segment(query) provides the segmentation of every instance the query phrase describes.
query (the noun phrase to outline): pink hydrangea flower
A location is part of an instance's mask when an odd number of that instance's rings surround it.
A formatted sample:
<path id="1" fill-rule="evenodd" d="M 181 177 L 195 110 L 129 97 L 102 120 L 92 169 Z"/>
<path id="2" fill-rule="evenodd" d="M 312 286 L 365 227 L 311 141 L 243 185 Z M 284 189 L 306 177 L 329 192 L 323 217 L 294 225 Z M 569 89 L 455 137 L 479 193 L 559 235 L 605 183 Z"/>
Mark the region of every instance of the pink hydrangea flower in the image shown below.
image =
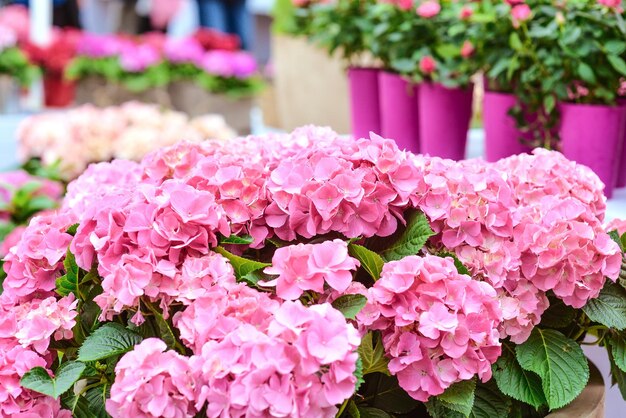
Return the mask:
<path id="1" fill-rule="evenodd" d="M 431 0 L 426 0 L 419 5 L 416 10 L 418 15 L 425 18 L 430 18 L 435 16 L 439 13 L 441 9 L 441 5 L 437 1 Z"/>
<path id="2" fill-rule="evenodd" d="M 130 44 L 123 47 L 119 58 L 121 67 L 128 72 L 142 72 L 147 68 L 158 63 L 161 59 L 159 52 L 156 48 L 146 44 L 136 45 Z"/>
<path id="3" fill-rule="evenodd" d="M 527 4 L 523 3 L 524 4 L 518 4 L 514 5 L 511 9 L 511 15 L 513 23 L 513 26 L 517 28 L 522 23 L 530 19 L 532 14 L 532 12 L 530 8 Z"/>

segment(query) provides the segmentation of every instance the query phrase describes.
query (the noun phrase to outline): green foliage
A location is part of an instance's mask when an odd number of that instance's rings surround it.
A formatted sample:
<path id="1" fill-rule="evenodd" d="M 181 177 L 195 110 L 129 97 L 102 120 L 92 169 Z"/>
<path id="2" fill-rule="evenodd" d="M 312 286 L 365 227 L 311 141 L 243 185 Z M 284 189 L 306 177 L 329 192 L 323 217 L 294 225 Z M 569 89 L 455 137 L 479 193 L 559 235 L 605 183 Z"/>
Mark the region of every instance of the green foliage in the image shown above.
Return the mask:
<path id="1" fill-rule="evenodd" d="M 39 69 L 33 65 L 29 63 L 28 59 L 20 49 L 16 47 L 12 47 L 0 51 L 0 74 L 7 75 L 15 78 L 21 87 L 29 87 L 35 79 L 39 77 L 40 73 Z"/>
<path id="2" fill-rule="evenodd" d="M 589 369 L 586 357 L 579 345 L 556 330 L 535 328 L 526 342 L 517 346 L 516 353 L 518 362 L 525 370 L 534 372 L 541 378 L 543 392 L 550 409 L 555 409 L 567 405 L 580 394 L 586 385 L 589 378 Z"/>
<path id="3" fill-rule="evenodd" d="M 512 398 L 530 405 L 536 408 L 547 403 L 542 387 L 541 379 L 536 373 L 523 369 L 520 365 L 515 355 L 514 348 L 507 344 L 503 344 L 503 349 L 502 354 L 493 367 L 493 375 L 499 390 L 504 394 Z"/>
<path id="4" fill-rule="evenodd" d="M 58 399 L 64 393 L 71 388 L 74 384 L 81 376 L 86 366 L 84 363 L 71 361 L 64 363 L 56 370 L 55 376 L 53 379 L 43 367 L 36 367 L 25 373 L 21 379 L 20 383 L 23 387 L 52 397 Z"/>
<path id="5" fill-rule="evenodd" d="M 243 280 L 252 273 L 265 268 L 272 264 L 252 260 L 241 257 L 233 254 L 223 248 L 224 247 L 219 246 L 214 249 L 214 250 L 228 259 L 234 270 L 236 278 L 240 281 Z"/>
<path id="6" fill-rule="evenodd" d="M 494 378 L 486 383 L 478 383 L 475 390 L 473 407 L 469 417 L 472 418 L 507 418 L 512 408 L 512 404 L 511 399 L 504 395 L 498 388 L 494 380 Z"/>
<path id="7" fill-rule="evenodd" d="M 364 385 L 363 398 L 368 407 L 380 409 L 389 414 L 407 414 L 416 409 L 420 403 L 408 395 L 404 390 L 399 387 L 396 376 L 388 376 L 380 373 L 376 373 L 366 377 L 366 384 Z M 360 406 L 361 416 L 363 416 L 362 408 Z"/>
<path id="8" fill-rule="evenodd" d="M 332 306 L 336 309 L 340 311 L 347 319 L 355 319 L 356 316 L 367 303 L 367 299 L 365 296 L 358 294 L 347 294 L 341 296 L 332 302 Z"/>
<path id="9" fill-rule="evenodd" d="M 626 330 L 626 289 L 616 283 L 607 280 L 598 297 L 588 301 L 583 310 L 590 319 L 605 326 L 619 330 Z"/>
<path id="10" fill-rule="evenodd" d="M 399 260 L 410 255 L 416 255 L 422 248 L 428 239 L 435 234 L 430 227 L 428 220 L 422 212 L 416 211 L 411 211 L 406 218 L 407 223 L 406 228 L 396 241 L 383 252 L 382 256 L 386 261 Z"/>
<path id="11" fill-rule="evenodd" d="M 389 375 L 388 366 L 388 361 L 384 354 L 384 349 L 380 335 L 380 333 L 372 331 L 368 331 L 363 337 L 360 345 L 358 349 L 359 356 L 362 362 L 363 371 L 363 375 L 377 372 Z"/>
<path id="12" fill-rule="evenodd" d="M 79 298 L 81 298 L 79 287 L 82 270 L 77 266 L 75 258 L 68 247 L 66 254 L 66 256 L 63 262 L 66 274 L 56 279 L 56 292 L 62 296 L 66 296 L 72 293 Z"/>
<path id="13" fill-rule="evenodd" d="M 228 237 L 220 237 L 219 241 L 220 245 L 228 244 L 241 245 L 248 245 L 252 243 L 253 242 L 253 238 L 249 235 L 245 235 L 239 236 L 235 235 L 231 235 Z"/>
<path id="14" fill-rule="evenodd" d="M 381 256 L 363 246 L 351 243 L 348 248 L 351 256 L 359 260 L 360 264 L 375 281 L 379 279 L 384 263 L 384 261 Z"/>
<path id="15" fill-rule="evenodd" d="M 433 418 L 444 418 L 460 416 L 463 417 L 469 417 L 473 409 L 475 396 L 476 383 L 475 379 L 458 382 L 447 388 L 445 392 L 438 396 L 430 398 L 426 405 L 429 412 Z"/>
<path id="16" fill-rule="evenodd" d="M 105 359 L 125 353 L 131 350 L 134 346 L 142 341 L 142 337 L 134 332 L 117 323 L 110 322 L 104 324 L 93 332 L 84 342 L 78 352 L 78 360 L 85 362 L 95 361 Z"/>

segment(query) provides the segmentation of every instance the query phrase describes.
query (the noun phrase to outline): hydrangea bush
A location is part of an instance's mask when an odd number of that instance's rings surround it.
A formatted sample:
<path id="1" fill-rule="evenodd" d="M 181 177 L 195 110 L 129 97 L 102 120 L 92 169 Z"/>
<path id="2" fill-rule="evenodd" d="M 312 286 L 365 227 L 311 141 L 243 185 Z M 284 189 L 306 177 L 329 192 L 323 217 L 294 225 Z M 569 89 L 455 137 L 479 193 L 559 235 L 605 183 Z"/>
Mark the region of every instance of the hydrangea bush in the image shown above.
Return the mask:
<path id="1" fill-rule="evenodd" d="M 590 334 L 610 350 L 617 382 L 625 380 L 626 291 L 619 279 L 623 253 L 617 232 L 605 233 L 603 186 L 591 171 L 565 159 L 560 153 L 540 150 L 491 164 L 481 161 L 456 162 L 401 152 L 392 140 L 376 137 L 353 140 L 323 128 L 306 127 L 287 135 L 241 138 L 233 141 L 185 142 L 149 154 L 139 163 L 123 161 L 95 164 L 70 185 L 61 210 L 35 218 L 6 258 L 0 337 L 1 350 L 0 416 L 225 417 L 308 417 L 469 416 L 508 417 L 512 412 L 541 414 L 569 403 L 583 390 L 590 373 L 579 344 Z"/>

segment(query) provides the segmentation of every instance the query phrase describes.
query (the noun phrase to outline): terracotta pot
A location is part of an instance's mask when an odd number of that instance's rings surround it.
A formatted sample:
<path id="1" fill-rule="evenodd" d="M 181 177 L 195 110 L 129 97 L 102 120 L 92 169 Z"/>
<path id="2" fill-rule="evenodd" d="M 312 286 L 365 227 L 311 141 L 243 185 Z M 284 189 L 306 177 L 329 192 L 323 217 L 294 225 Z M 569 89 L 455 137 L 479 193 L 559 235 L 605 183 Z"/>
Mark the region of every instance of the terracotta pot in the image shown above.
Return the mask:
<path id="1" fill-rule="evenodd" d="M 546 418 L 604 418 L 605 406 L 605 385 L 601 373 L 593 363 L 589 362 L 590 372 L 589 382 L 581 394 L 568 405 L 560 409 L 554 411 L 546 416 Z"/>
<path id="2" fill-rule="evenodd" d="M 225 119 L 227 123 L 241 135 L 249 134 L 251 130 L 250 112 L 253 104 L 253 99 L 249 98 L 233 99 L 223 94 L 214 94 L 207 91 L 192 81 L 176 81 L 169 85 L 168 90 L 173 109 L 187 113 L 191 117 L 212 113 L 217 114 L 221 114 Z"/>

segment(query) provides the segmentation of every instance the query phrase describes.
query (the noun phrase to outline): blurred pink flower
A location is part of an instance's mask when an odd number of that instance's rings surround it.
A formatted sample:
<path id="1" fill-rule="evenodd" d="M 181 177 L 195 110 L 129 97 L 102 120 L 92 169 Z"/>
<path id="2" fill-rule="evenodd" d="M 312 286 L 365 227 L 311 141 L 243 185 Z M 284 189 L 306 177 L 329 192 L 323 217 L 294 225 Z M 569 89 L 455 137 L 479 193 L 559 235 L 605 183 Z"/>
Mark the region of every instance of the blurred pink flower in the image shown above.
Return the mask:
<path id="1" fill-rule="evenodd" d="M 440 13 L 441 8 L 440 4 L 436 1 L 432 0 L 427 0 L 422 3 L 417 7 L 416 11 L 419 16 L 426 18 L 430 18 L 435 16 Z"/>
<path id="2" fill-rule="evenodd" d="M 473 10 L 471 7 L 467 6 L 463 6 L 461 9 L 460 14 L 460 19 L 465 20 L 469 19 L 473 14 Z"/>
<path id="3" fill-rule="evenodd" d="M 149 45 L 128 45 L 123 48 L 119 59 L 121 67 L 126 71 L 131 72 L 142 72 L 147 68 L 159 62 L 161 58 L 157 49 Z"/>
<path id="4" fill-rule="evenodd" d="M 467 58 L 469 57 L 474 53 L 475 49 L 474 45 L 470 41 L 466 40 L 463 44 L 460 52 L 462 57 Z"/>
<path id="5" fill-rule="evenodd" d="M 436 62 L 433 58 L 432 56 L 425 56 L 420 59 L 419 63 L 419 67 L 420 71 L 426 75 L 429 75 L 433 73 L 436 69 Z"/>
<path id="6" fill-rule="evenodd" d="M 519 27 L 520 23 L 524 22 L 530 19 L 532 14 L 530 7 L 526 4 L 518 4 L 513 6 L 511 10 L 511 15 L 513 22 L 514 27 Z"/>

